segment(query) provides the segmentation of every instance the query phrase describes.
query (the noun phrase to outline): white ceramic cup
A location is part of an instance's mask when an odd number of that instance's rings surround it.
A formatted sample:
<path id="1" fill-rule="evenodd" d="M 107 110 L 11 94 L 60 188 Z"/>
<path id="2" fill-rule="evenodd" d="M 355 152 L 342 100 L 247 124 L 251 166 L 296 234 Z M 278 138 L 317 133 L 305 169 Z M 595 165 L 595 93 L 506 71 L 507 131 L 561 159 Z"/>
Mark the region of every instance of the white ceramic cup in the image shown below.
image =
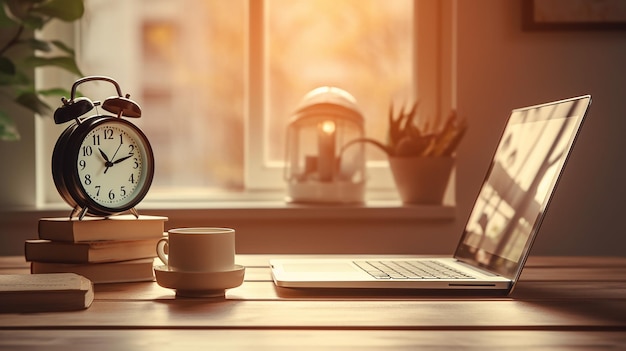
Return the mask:
<path id="1" fill-rule="evenodd" d="M 177 228 L 168 230 L 168 237 L 162 239 L 157 243 L 156 252 L 158 256 L 171 271 L 190 272 L 223 272 L 233 270 L 235 263 L 235 230 L 230 228 Z"/>

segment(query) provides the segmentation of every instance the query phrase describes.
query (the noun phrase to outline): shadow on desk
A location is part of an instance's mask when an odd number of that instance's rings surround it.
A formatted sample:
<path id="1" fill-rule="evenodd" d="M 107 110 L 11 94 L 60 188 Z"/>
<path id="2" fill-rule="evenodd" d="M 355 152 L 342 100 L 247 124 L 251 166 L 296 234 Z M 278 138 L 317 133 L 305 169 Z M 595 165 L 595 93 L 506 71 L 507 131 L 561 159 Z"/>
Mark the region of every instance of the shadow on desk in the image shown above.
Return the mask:
<path id="1" fill-rule="evenodd" d="M 610 325 L 622 325 L 614 330 L 622 330 L 626 322 L 626 292 L 623 282 L 570 282 L 566 281 L 549 283 L 541 282 L 521 282 L 512 296 L 513 299 L 535 305 L 539 309 L 550 311 L 554 314 L 570 315 L 572 319 L 578 319 L 586 321 L 602 321 Z M 602 327 L 602 330 L 611 330 L 611 327 Z"/>

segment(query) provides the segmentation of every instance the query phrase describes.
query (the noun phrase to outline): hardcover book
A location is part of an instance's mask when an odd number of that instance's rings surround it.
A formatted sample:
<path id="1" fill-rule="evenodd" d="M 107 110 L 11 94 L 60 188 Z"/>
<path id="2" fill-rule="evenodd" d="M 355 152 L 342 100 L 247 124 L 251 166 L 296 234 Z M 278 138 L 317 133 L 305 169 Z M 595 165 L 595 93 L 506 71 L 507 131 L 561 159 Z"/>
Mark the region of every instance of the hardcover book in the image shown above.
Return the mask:
<path id="1" fill-rule="evenodd" d="M 159 238 L 127 241 L 114 241 L 110 240 L 104 241 L 82 242 L 77 243 L 45 240 L 41 239 L 30 240 L 26 240 L 25 245 L 25 255 L 26 261 L 54 262 L 63 263 L 97 263 L 123 261 L 144 258 L 151 258 L 156 257 L 156 245 Z"/>
<path id="2" fill-rule="evenodd" d="M 85 277 L 72 273 L 61 273 L 57 274 L 0 274 L 0 312 L 8 313 L 69 311 L 89 308 L 94 298 L 93 283 Z"/>
<path id="3" fill-rule="evenodd" d="M 40 239 L 45 239 L 54 241 L 75 242 L 86 242 L 104 240 L 137 240 L 155 238 L 162 238 L 164 231 L 164 223 L 168 217 L 142 215 L 137 218 L 131 215 L 119 215 L 108 217 L 84 217 L 82 221 L 75 218 L 70 219 L 66 217 L 60 218 L 43 218 L 39 220 L 39 226 L 38 231 Z"/>
<path id="4" fill-rule="evenodd" d="M 94 284 L 148 281 L 153 281 L 154 277 L 153 268 L 154 262 L 153 258 L 142 259 L 107 263 L 91 263 L 75 264 L 69 263 L 31 262 L 31 273 L 35 274 L 42 273 L 75 273 L 83 276 L 91 280 Z"/>

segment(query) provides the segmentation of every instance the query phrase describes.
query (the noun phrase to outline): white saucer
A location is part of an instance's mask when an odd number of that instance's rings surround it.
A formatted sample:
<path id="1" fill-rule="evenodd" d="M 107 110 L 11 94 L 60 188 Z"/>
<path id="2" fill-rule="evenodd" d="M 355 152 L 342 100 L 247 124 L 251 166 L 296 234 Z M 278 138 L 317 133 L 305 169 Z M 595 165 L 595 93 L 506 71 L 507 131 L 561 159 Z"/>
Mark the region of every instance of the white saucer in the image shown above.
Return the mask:
<path id="1" fill-rule="evenodd" d="M 176 296 L 193 297 L 217 297 L 225 295 L 225 289 L 233 288 L 242 284 L 246 267 L 239 265 L 235 265 L 233 269 L 229 271 L 217 272 L 188 272 L 170 271 L 166 265 L 154 266 L 155 275 L 157 283 L 161 286 L 167 288 L 176 289 Z"/>

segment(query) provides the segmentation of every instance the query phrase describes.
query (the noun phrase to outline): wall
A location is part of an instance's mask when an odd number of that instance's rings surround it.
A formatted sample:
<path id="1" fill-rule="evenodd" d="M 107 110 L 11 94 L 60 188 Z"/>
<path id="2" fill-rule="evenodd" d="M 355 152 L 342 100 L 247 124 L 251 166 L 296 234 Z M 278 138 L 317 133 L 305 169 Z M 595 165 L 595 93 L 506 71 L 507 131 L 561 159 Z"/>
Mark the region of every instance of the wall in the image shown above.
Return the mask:
<path id="1" fill-rule="evenodd" d="M 576 146 L 533 252 L 537 254 L 589 254 L 624 255 L 626 248 L 626 224 L 622 216 L 626 194 L 626 155 L 626 90 L 623 86 L 626 82 L 626 31 L 593 31 L 525 32 L 521 30 L 521 1 L 481 0 L 477 1 L 458 1 L 458 112 L 471 119 L 471 129 L 463 144 L 458 173 L 459 183 L 467 182 L 464 186 L 458 185 L 459 213 L 466 213 L 470 207 L 497 138 L 509 109 L 589 93 L 593 99 L 591 112 Z"/>

